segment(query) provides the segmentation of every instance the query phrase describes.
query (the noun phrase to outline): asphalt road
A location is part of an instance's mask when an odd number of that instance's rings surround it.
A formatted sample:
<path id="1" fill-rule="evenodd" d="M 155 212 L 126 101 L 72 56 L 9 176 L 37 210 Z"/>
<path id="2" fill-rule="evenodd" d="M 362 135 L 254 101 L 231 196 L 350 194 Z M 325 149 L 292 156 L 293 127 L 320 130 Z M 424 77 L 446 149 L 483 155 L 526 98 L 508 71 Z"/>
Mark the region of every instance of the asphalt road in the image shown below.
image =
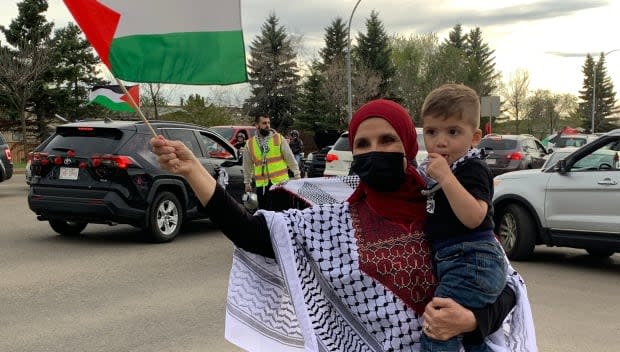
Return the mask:
<path id="1" fill-rule="evenodd" d="M 28 208 L 26 199 L 27 189 L 22 174 L 17 174 L 11 180 L 0 183 L 0 352 L 142 351 L 146 352 L 181 351 L 242 351 L 226 341 L 223 336 L 225 297 L 232 247 L 222 234 L 207 221 L 191 223 L 173 243 L 155 245 L 145 242 L 137 229 L 126 226 L 89 225 L 82 236 L 71 238 L 58 237 L 45 222 L 39 222 Z M 553 352 L 591 351 L 615 352 L 620 349 L 620 254 L 604 260 L 591 258 L 579 250 L 538 247 L 532 261 L 513 263 L 526 279 L 536 324 L 539 350 Z"/>

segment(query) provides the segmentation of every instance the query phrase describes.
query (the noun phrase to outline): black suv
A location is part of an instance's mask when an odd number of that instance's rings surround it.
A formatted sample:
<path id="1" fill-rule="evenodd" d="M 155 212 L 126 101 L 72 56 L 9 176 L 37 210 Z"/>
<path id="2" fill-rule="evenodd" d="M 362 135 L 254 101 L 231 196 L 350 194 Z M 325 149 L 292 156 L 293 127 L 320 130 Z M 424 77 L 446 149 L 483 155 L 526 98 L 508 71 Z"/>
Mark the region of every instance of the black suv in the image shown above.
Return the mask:
<path id="1" fill-rule="evenodd" d="M 478 148 L 483 149 L 486 155 L 486 161 L 494 176 L 507 172 L 519 170 L 541 168 L 545 161 L 548 152 L 541 142 L 533 136 L 528 134 L 516 135 L 507 135 L 489 134 L 484 137 L 478 145 Z"/>
<path id="2" fill-rule="evenodd" d="M 7 180 L 11 178 L 13 173 L 13 167 L 12 156 L 10 148 L 5 139 L 3 135 L 0 132 L 0 182 Z"/>
<path id="3" fill-rule="evenodd" d="M 159 166 L 149 144 L 152 135 L 147 125 L 136 121 L 89 121 L 67 124 L 57 127 L 55 134 L 38 147 L 32 156 L 31 168 L 32 178 L 28 201 L 30 209 L 37 214 L 39 220 L 48 221 L 53 229 L 61 235 L 78 235 L 89 223 L 128 224 L 144 229 L 154 242 L 168 242 L 178 234 L 183 222 L 193 219 L 208 217 L 201 209 L 197 198 L 184 178 L 164 171 Z M 219 135 L 207 128 L 185 123 L 154 121 L 150 125 L 167 138 L 184 142 L 201 161 L 204 167 L 240 202 L 244 191 L 242 166 L 236 149 Z"/>

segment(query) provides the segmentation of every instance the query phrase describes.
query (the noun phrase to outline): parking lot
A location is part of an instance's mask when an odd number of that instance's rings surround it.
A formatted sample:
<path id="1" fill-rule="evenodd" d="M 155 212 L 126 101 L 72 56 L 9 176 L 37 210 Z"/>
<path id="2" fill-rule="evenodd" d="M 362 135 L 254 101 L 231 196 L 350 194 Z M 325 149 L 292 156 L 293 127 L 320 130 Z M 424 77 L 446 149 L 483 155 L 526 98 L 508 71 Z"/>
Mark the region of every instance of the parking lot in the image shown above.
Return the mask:
<path id="1" fill-rule="evenodd" d="M 28 208 L 26 199 L 27 189 L 23 174 L 16 174 L 12 179 L 0 184 L 0 300 L 0 351 L 18 352 L 41 351 L 241 351 L 224 339 L 224 320 L 225 298 L 232 247 L 220 232 L 206 220 L 189 224 L 174 242 L 163 244 L 151 244 L 144 240 L 138 230 L 128 226 L 89 225 L 80 237 L 67 238 L 56 235 L 46 223 L 39 222 Z M 591 351 L 616 352 L 620 343 L 620 303 L 620 254 L 600 259 L 589 256 L 582 250 L 538 247 L 529 261 L 512 263 L 526 279 L 535 319 L 539 350 L 552 352 Z"/>

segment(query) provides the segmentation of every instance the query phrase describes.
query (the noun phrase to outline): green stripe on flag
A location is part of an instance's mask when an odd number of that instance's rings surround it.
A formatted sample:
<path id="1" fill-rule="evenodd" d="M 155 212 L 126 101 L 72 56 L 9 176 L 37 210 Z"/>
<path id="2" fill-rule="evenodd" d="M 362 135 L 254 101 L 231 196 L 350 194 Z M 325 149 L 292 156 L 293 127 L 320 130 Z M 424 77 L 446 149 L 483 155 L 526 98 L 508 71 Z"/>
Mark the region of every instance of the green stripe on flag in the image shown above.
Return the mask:
<path id="1" fill-rule="evenodd" d="M 96 103 L 105 107 L 110 110 L 117 111 L 132 112 L 136 111 L 126 102 L 122 102 L 122 103 L 112 101 L 112 100 L 105 96 L 101 95 L 100 95 L 95 98 L 95 99 L 90 102 L 92 103 Z"/>
<path id="2" fill-rule="evenodd" d="M 244 45 L 242 31 L 202 32 L 128 36 L 114 39 L 112 43 L 110 53 L 111 71 L 117 77 L 127 81 L 138 82 L 198 84 L 233 84 L 247 81 Z"/>

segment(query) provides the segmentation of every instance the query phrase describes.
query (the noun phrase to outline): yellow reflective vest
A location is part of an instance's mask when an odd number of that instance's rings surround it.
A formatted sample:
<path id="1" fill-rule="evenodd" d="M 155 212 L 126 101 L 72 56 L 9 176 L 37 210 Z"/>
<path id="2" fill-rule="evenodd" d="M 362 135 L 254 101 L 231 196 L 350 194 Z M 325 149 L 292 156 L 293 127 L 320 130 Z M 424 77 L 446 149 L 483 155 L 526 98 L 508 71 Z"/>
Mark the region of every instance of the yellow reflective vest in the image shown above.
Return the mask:
<path id="1" fill-rule="evenodd" d="M 246 144 L 253 161 L 254 169 L 255 183 L 256 187 L 263 187 L 267 186 L 270 180 L 275 185 L 280 183 L 289 179 L 287 165 L 282 155 L 280 147 L 282 141 L 282 137 L 279 133 L 275 133 L 272 137 L 267 139 L 267 152 L 263 153 L 259 144 L 258 138 L 254 136 L 249 139 Z"/>

